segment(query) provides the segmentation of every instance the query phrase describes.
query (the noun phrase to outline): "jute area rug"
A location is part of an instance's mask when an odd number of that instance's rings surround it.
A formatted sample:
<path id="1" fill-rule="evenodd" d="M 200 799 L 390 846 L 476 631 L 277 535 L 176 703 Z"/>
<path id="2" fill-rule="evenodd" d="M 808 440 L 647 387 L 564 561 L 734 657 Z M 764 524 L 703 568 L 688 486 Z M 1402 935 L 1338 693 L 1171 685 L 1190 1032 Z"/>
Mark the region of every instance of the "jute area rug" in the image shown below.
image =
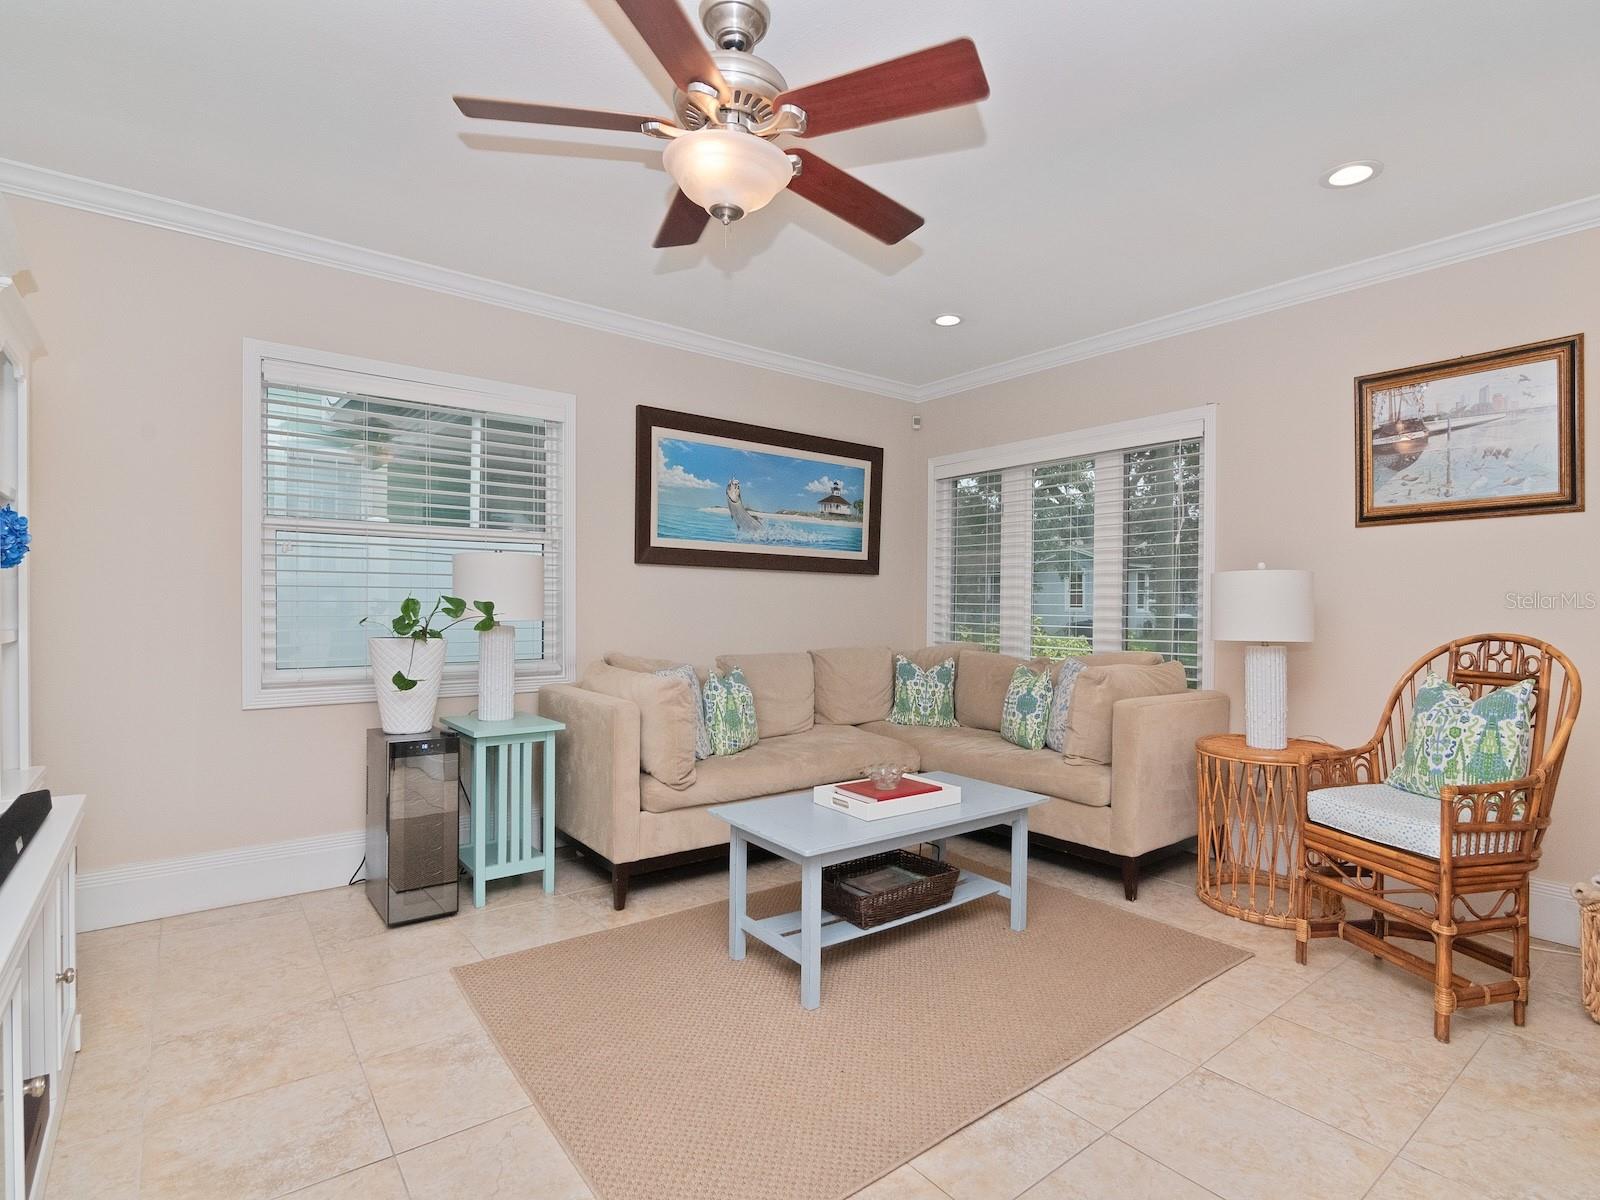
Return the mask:
<path id="1" fill-rule="evenodd" d="M 1027 930 L 1009 931 L 1007 901 L 995 896 L 824 952 L 821 1009 L 800 1009 L 797 966 L 752 938 L 742 963 L 727 957 L 726 901 L 457 968 L 456 977 L 487 1029 L 596 1195 L 605 1200 L 840 1200 L 1245 959 L 1248 952 L 1030 880 Z M 798 908 L 798 883 L 751 895 L 753 916 L 775 915 Z"/>

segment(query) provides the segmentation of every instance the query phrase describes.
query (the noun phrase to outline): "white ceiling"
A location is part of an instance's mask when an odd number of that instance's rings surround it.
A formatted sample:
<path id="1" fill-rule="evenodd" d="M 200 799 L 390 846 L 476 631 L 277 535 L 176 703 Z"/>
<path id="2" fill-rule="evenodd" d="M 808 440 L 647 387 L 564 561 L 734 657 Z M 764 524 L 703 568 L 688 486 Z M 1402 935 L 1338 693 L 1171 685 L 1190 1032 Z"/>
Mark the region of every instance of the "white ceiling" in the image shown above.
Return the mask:
<path id="1" fill-rule="evenodd" d="M 468 122 L 449 103 L 454 92 L 667 114 L 670 83 L 609 0 L 141 0 L 6 0 L 0 92 L 0 157 L 134 189 L 919 387 L 1209 302 L 1600 193 L 1600 5 L 1591 0 L 1321 0 L 1315 4 L 1266 0 L 1017 0 L 1001 3 L 774 0 L 773 30 L 759 48 L 796 86 L 965 34 L 976 39 L 994 91 L 985 104 L 808 142 L 809 147 L 925 215 L 928 225 L 899 247 L 885 247 L 791 195 L 696 247 L 663 252 L 649 248 L 671 190 L 657 143 L 631 135 Z M 1344 193 L 1317 186 L 1324 168 L 1357 157 L 1385 162 L 1379 181 Z M 950 309 L 968 318 L 957 330 L 935 330 L 928 319 Z"/>

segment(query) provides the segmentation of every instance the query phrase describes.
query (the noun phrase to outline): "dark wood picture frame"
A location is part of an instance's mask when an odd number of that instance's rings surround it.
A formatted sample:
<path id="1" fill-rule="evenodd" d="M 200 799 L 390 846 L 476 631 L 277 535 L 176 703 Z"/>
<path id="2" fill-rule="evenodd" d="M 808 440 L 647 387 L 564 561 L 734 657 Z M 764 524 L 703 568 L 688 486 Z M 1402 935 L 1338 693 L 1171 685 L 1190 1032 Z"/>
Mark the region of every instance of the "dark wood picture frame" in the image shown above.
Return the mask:
<path id="1" fill-rule="evenodd" d="M 1356 525 L 1367 526 L 1584 511 L 1583 334 L 1575 335 L 1360 377 L 1355 380 Z M 1552 361 L 1557 367 L 1557 461 L 1560 484 L 1554 491 L 1515 495 L 1506 494 L 1399 505 L 1377 505 L 1374 496 L 1375 431 L 1387 446 L 1385 453 L 1413 463 L 1421 457 L 1441 417 L 1398 419 L 1392 415 L 1375 425 L 1373 394 L 1446 379 Z M 1478 425 L 1500 418 L 1480 411 L 1468 418 Z"/>
<path id="2" fill-rule="evenodd" d="M 635 563 L 871 575 L 879 574 L 883 486 L 883 448 L 729 420 L 639 405 L 636 411 L 635 513 Z M 868 469 L 866 512 L 863 530 L 865 555 L 853 558 L 833 558 L 812 554 L 705 549 L 655 544 L 653 523 L 654 445 L 657 430 L 756 443 L 779 453 L 790 450 L 864 462 Z"/>

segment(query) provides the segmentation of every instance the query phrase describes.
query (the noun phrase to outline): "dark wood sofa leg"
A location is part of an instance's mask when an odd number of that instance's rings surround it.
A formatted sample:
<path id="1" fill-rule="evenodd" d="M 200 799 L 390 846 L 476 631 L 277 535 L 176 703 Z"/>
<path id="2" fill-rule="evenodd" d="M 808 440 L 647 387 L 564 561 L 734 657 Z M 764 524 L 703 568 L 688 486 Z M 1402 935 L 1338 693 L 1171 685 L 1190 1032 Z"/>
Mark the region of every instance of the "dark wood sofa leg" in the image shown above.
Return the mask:
<path id="1" fill-rule="evenodd" d="M 1137 899 L 1140 872 L 1140 860 L 1135 857 L 1124 857 L 1121 861 L 1121 871 L 1126 900 L 1134 903 Z"/>
<path id="2" fill-rule="evenodd" d="M 616 911 L 624 910 L 627 897 L 630 874 L 630 864 L 626 863 L 612 864 L 612 876 L 613 906 Z"/>

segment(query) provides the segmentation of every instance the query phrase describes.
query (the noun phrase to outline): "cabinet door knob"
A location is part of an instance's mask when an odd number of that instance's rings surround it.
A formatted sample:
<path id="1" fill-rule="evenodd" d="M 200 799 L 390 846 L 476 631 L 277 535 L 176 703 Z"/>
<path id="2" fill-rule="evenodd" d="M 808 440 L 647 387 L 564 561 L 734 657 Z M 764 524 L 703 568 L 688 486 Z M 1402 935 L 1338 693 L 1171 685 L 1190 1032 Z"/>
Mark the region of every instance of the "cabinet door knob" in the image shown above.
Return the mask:
<path id="1" fill-rule="evenodd" d="M 57 975 L 56 979 L 58 983 L 69 984 L 75 983 L 77 976 L 76 967 L 70 966 Z"/>

